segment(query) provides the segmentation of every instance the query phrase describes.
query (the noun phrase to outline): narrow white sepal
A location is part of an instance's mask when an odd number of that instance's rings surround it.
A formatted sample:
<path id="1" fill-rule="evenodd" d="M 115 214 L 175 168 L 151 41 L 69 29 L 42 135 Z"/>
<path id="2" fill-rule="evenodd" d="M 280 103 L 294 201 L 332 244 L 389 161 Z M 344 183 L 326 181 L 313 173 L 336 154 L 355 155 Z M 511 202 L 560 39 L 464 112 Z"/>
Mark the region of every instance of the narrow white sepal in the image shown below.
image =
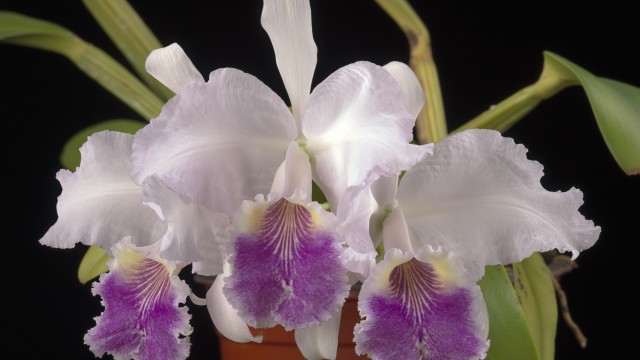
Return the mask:
<path id="1" fill-rule="evenodd" d="M 410 240 L 406 221 L 402 211 L 395 209 L 387 216 L 382 227 L 382 236 L 385 249 L 395 248 L 404 251 L 402 252 L 413 251 Z"/>
<path id="2" fill-rule="evenodd" d="M 305 358 L 310 360 L 321 359 L 335 359 L 337 355 L 338 339 L 338 335 L 342 308 L 336 313 L 330 319 L 323 323 L 305 328 L 295 330 L 295 340 L 298 347 Z"/>
<path id="3" fill-rule="evenodd" d="M 179 94 L 182 88 L 186 85 L 193 82 L 201 83 L 205 82 L 203 76 L 195 67 L 181 47 L 178 44 L 174 43 L 169 46 L 152 51 L 147 58 L 145 64 L 145 70 L 168 88 L 177 94 Z"/>
<path id="4" fill-rule="evenodd" d="M 285 166 L 284 183 L 282 195 L 286 198 L 293 196 L 296 191 L 302 191 L 307 197 L 303 200 L 305 204 L 311 201 L 312 181 L 311 165 L 307 153 L 306 155 L 296 142 L 292 142 L 287 151 Z"/>
<path id="5" fill-rule="evenodd" d="M 241 319 L 236 311 L 227 300 L 222 292 L 222 288 L 224 284 L 223 275 L 218 275 L 212 286 L 207 292 L 206 296 L 207 308 L 216 328 L 227 338 L 233 341 L 242 343 L 251 342 L 255 342 L 259 343 L 263 341 L 262 335 L 253 336 L 250 331 L 247 324 Z"/>
<path id="6" fill-rule="evenodd" d="M 311 83 L 317 60 L 317 49 L 312 34 L 310 5 L 308 0 L 290 0 L 286 1 L 276 0 L 265 0 L 261 18 L 261 24 L 270 37 L 276 57 L 276 62 L 292 105 L 294 116 L 298 124 L 300 123 L 302 109 L 310 93 Z"/>

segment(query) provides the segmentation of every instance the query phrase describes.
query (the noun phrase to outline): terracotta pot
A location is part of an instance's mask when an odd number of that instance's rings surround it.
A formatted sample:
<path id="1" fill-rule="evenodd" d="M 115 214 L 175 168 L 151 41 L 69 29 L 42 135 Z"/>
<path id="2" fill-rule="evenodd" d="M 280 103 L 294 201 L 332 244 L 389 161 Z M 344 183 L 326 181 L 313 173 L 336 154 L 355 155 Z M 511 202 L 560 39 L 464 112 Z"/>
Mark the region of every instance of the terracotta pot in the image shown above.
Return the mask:
<path id="1" fill-rule="evenodd" d="M 262 333 L 263 337 L 263 342 L 259 344 L 255 343 L 237 343 L 227 339 L 218 333 L 220 348 L 220 352 L 222 360 L 238 360 L 251 359 L 274 360 L 304 359 L 297 347 L 295 343 L 293 331 L 286 332 L 282 326 L 276 326 L 276 327 L 264 329 L 257 329 L 251 328 L 252 333 L 255 335 Z M 346 301 L 342 311 L 339 334 L 337 356 L 337 360 L 364 359 L 367 357 L 355 355 L 355 344 L 353 341 L 353 330 L 356 323 L 360 320 L 357 309 L 357 294 L 352 293 Z"/>

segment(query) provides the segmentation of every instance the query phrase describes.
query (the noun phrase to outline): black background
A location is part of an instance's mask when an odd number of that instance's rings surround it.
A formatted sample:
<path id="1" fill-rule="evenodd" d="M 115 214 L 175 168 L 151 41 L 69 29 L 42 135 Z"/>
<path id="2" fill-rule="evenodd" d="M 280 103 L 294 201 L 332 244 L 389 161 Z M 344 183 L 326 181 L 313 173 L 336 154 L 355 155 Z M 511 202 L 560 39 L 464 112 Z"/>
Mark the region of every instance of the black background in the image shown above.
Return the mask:
<path id="1" fill-rule="evenodd" d="M 11 334 L 3 352 L 21 358 L 82 359 L 93 357 L 81 339 L 100 311 L 99 300 L 91 295 L 89 286 L 76 282 L 76 269 L 84 251 L 81 247 L 71 250 L 48 249 L 36 242 L 56 220 L 55 204 L 60 188 L 54 176 L 59 167 L 58 156 L 66 139 L 87 125 L 113 118 L 138 118 L 135 113 L 90 80 L 63 57 L 35 50 L 0 44 L 0 119 L 2 123 L 4 166 L 3 220 L 10 232 L 3 235 L 4 291 L 3 328 Z M 435 58 L 438 64 L 449 125 L 451 130 L 516 90 L 535 81 L 542 66 L 542 50 L 551 50 L 568 58 L 596 74 L 640 85 L 640 56 L 636 53 L 640 31 L 634 10 L 618 1 L 600 2 L 597 8 L 582 4 L 578 7 L 547 1 L 523 1 L 464 2 L 412 1 L 431 30 Z M 580 349 L 560 319 L 557 341 L 557 359 L 627 358 L 637 356 L 638 301 L 632 294 L 638 283 L 638 235 L 640 179 L 625 176 L 615 163 L 602 140 L 582 90 L 573 87 L 548 100 L 506 134 L 529 148 L 529 157 L 545 165 L 544 185 L 551 190 L 566 190 L 574 185 L 584 191 L 585 203 L 581 211 L 603 228 L 599 243 L 578 258 L 580 268 L 562 279 L 574 316 L 589 339 L 588 349 Z M 260 1 L 136 1 L 131 1 L 165 45 L 178 41 L 204 75 L 219 67 L 234 67 L 255 75 L 286 99 L 267 35 L 259 25 Z M 403 34 L 373 1 L 323 1 L 312 1 L 313 34 L 319 50 L 314 85 L 341 66 L 363 59 L 382 65 L 392 60 L 407 61 L 408 48 Z M 79 1 L 2 1 L 0 7 L 60 23 L 78 35 L 125 62 Z M 192 359 L 217 359 L 213 329 L 204 308 L 195 308 Z"/>

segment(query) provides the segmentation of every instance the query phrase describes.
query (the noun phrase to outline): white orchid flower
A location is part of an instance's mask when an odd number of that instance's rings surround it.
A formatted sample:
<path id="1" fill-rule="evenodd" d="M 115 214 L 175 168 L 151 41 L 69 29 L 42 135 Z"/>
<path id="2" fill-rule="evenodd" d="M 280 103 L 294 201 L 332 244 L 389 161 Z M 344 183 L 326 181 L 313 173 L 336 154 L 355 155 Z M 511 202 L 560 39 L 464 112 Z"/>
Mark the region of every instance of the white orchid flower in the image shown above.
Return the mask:
<path id="1" fill-rule="evenodd" d="M 350 204 L 341 204 L 345 189 L 370 182 L 372 178 L 395 175 L 416 163 L 429 148 L 411 145 L 413 123 L 423 104 L 421 88 L 410 69 L 405 64 L 391 63 L 384 67 L 361 61 L 341 68 L 310 91 L 317 51 L 311 32 L 311 16 L 308 0 L 281 1 L 265 0 L 261 21 L 274 46 L 277 64 L 289 96 L 292 112 L 282 99 L 255 77 L 231 68 L 215 70 L 206 82 L 177 44 L 153 52 L 146 62 L 147 71 L 177 94 L 164 107 L 161 115 L 134 136 L 106 132 L 92 136 L 83 148 L 81 167 L 74 173 L 61 172 L 59 178 L 64 188 L 58 205 L 60 218 L 41 241 L 52 246 L 69 247 L 78 242 L 95 244 L 107 250 L 127 236 L 134 246 L 158 246 L 158 258 L 183 264 L 192 262 L 194 271 L 207 275 L 221 274 L 206 298 L 219 330 L 236 341 L 259 341 L 246 330 L 246 323 L 258 326 L 271 326 L 277 323 L 299 331 L 295 335 L 302 352 L 309 358 L 335 357 L 335 340 L 341 305 L 348 290 L 347 270 L 361 268 L 375 259 L 373 254 L 345 257 L 342 236 L 350 231 L 349 225 L 337 226 L 335 216 L 311 201 L 312 180 L 320 186 L 334 211 L 349 212 Z M 237 312 L 217 319 L 219 308 Z M 254 287 L 256 278 L 263 287 Z"/>
<path id="2" fill-rule="evenodd" d="M 397 177 L 383 178 L 369 188 L 351 189 L 350 197 L 361 213 L 348 216 L 370 218 L 375 225 L 361 224 L 361 235 L 353 238 L 353 243 L 380 229 L 373 239 L 382 238 L 386 252 L 384 260 L 369 270 L 371 274 L 364 282 L 359 299 L 359 312 L 365 319 L 355 329 L 356 351 L 376 359 L 405 358 L 434 358 L 475 359 L 485 357 L 487 348 L 488 321 L 484 301 L 476 283 L 483 275 L 485 266 L 518 262 L 536 252 L 552 250 L 571 251 L 575 259 L 579 252 L 593 246 L 601 230 L 577 211 L 582 204 L 582 193 L 575 188 L 565 192 L 549 192 L 539 183 L 543 173 L 541 164 L 527 159 L 525 148 L 491 130 L 470 130 L 449 137 L 436 144 L 431 155 L 426 156 L 403 176 L 398 185 Z M 358 242 L 353 248 L 371 252 L 375 244 L 371 240 Z"/>

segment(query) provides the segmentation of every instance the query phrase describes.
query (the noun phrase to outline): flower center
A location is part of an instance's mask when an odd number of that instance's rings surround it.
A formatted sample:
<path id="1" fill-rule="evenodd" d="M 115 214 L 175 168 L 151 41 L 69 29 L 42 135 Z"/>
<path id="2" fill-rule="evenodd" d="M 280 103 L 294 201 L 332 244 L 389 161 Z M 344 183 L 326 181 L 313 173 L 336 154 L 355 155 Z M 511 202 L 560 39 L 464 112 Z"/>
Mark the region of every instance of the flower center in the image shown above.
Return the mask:
<path id="1" fill-rule="evenodd" d="M 145 318 L 150 311 L 160 302 L 164 301 L 170 289 L 170 285 L 169 274 L 164 265 L 156 261 L 149 259 L 143 259 L 129 267 L 123 269 L 123 281 L 130 285 L 132 290 L 128 295 L 128 300 L 138 302 L 140 309 L 140 317 Z"/>
<path id="2" fill-rule="evenodd" d="M 442 283 L 438 280 L 434 268 L 429 264 L 419 261 L 414 258 L 407 262 L 397 266 L 391 271 L 389 278 L 391 292 L 401 300 L 404 313 L 411 316 L 417 324 L 421 325 L 426 318 L 432 302 L 432 295 L 441 292 L 443 288 Z"/>
<path id="3" fill-rule="evenodd" d="M 280 260 L 280 264 L 285 281 L 289 286 L 291 278 L 291 268 L 292 260 L 296 258 L 301 239 L 311 239 L 312 235 L 312 216 L 308 209 L 302 205 L 292 203 L 283 198 L 268 207 L 265 212 L 260 229 L 260 237 L 266 240 L 266 246 L 273 248 L 273 254 L 278 256 Z"/>

